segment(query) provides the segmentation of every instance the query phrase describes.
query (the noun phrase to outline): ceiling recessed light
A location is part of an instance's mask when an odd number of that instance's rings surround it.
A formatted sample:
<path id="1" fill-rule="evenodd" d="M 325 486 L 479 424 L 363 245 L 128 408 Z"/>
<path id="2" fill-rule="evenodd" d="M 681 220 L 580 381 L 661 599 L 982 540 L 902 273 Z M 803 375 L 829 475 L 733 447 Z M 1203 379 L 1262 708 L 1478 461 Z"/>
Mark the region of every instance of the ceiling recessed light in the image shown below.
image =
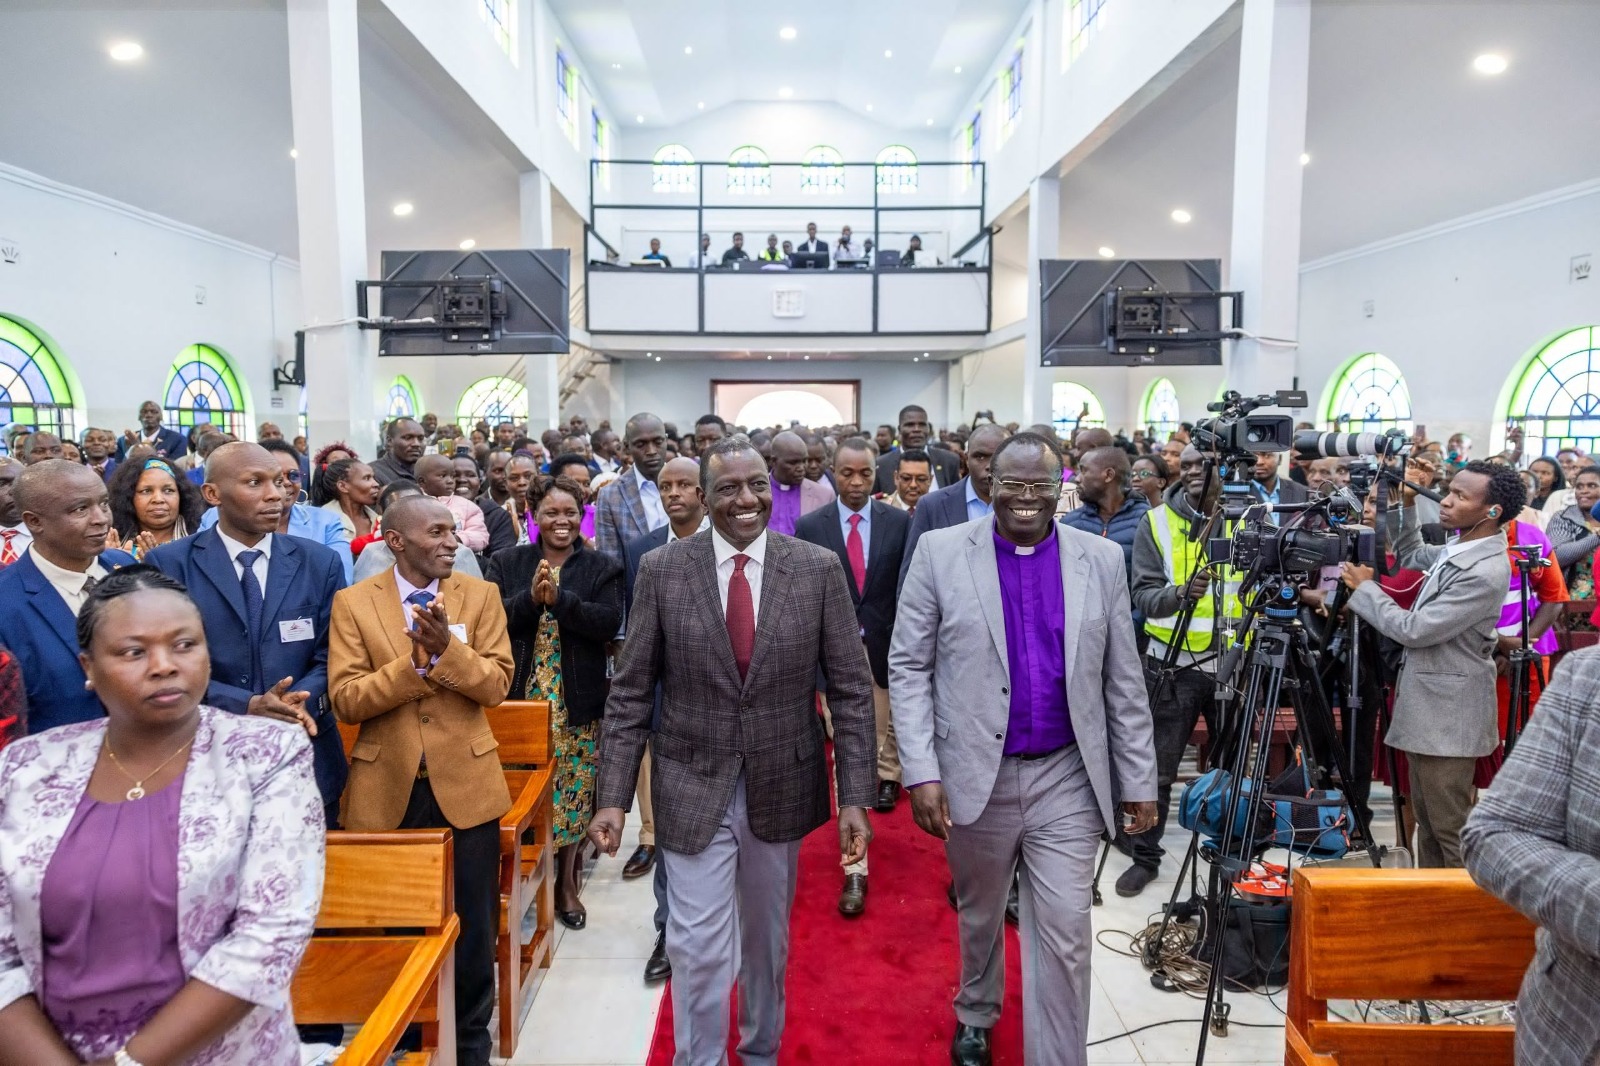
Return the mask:
<path id="1" fill-rule="evenodd" d="M 1192 220 L 1192 215 L 1187 209 L 1177 208 L 1172 211 L 1170 216 L 1173 221 L 1182 224 L 1186 224 Z"/>
<path id="2" fill-rule="evenodd" d="M 644 117 L 641 113 L 636 116 L 636 123 L 641 124 L 644 122 Z"/>
<path id="3" fill-rule="evenodd" d="M 778 95 L 782 98 L 789 98 L 793 96 L 793 89 L 789 87 L 781 87 L 778 91 Z"/>
<path id="4" fill-rule="evenodd" d="M 780 38 L 784 40 L 794 40 L 798 34 L 794 27 L 786 26 L 780 29 L 779 34 Z"/>
<path id="5" fill-rule="evenodd" d="M 144 53 L 142 45 L 134 41 L 121 41 L 112 44 L 108 50 L 110 57 L 119 62 L 130 62 L 141 58 Z"/>
<path id="6" fill-rule="evenodd" d="M 459 247 L 462 250 L 470 250 L 476 247 L 476 240 L 469 238 L 460 242 Z"/>
<path id="7" fill-rule="evenodd" d="M 1107 246 L 1101 246 L 1098 250 L 1099 255 L 1104 258 L 1115 258 L 1115 251 L 1111 248 Z"/>
<path id="8" fill-rule="evenodd" d="M 934 119 L 929 117 L 926 121 L 926 125 L 930 127 L 934 125 Z"/>
<path id="9" fill-rule="evenodd" d="M 693 51 L 692 46 L 687 46 L 687 44 L 684 48 L 684 55 L 692 55 Z"/>
<path id="10" fill-rule="evenodd" d="M 954 67 L 954 73 L 958 75 L 962 73 L 962 66 L 958 65 Z"/>
<path id="11" fill-rule="evenodd" d="M 768 361 L 772 360 L 773 356 L 769 354 L 765 357 Z"/>
<path id="12" fill-rule="evenodd" d="M 1311 160 L 1311 155 L 1305 151 L 1300 154 L 1300 164 L 1304 166 L 1308 165 Z"/>
<path id="13" fill-rule="evenodd" d="M 924 358 L 928 358 L 930 354 L 930 353 L 926 351 L 922 353 L 921 357 Z"/>
<path id="14" fill-rule="evenodd" d="M 611 69 L 616 70 L 620 70 L 622 65 L 619 63 L 611 63 Z"/>
<path id="15" fill-rule="evenodd" d="M 409 202 L 399 202 L 394 205 L 392 209 L 393 214 L 400 217 L 410 216 L 414 210 L 414 205 Z"/>
<path id="16" fill-rule="evenodd" d="M 886 49 L 884 52 L 884 58 L 888 59 L 892 59 L 893 53 L 891 49 Z"/>
<path id="17" fill-rule="evenodd" d="M 658 362 L 658 363 L 662 361 L 662 357 L 658 356 L 654 357 L 656 362 Z"/>
<path id="18" fill-rule="evenodd" d="M 289 155 L 291 159 L 298 159 L 298 154 L 297 149 L 291 148 L 289 151 Z"/>
<path id="19" fill-rule="evenodd" d="M 806 354 L 803 358 L 808 362 L 810 357 L 809 354 Z"/>
<path id="20" fill-rule="evenodd" d="M 705 110 L 705 105 L 704 101 L 699 101 L 697 104 L 697 110 Z"/>
<path id="21" fill-rule="evenodd" d="M 647 358 L 653 358 L 653 352 L 648 352 L 647 350 Z"/>
<path id="22" fill-rule="evenodd" d="M 1486 53 L 1477 56 L 1473 61 L 1473 67 L 1477 72 L 1487 75 L 1497 75 L 1504 72 L 1508 67 L 1508 61 L 1504 56 L 1493 53 Z"/>
<path id="23" fill-rule="evenodd" d="M 873 112 L 873 104 L 867 103 L 865 106 L 865 110 L 868 112 Z"/>
<path id="24" fill-rule="evenodd" d="M 919 358 L 914 356 L 913 361 L 915 363 L 920 361 Z"/>

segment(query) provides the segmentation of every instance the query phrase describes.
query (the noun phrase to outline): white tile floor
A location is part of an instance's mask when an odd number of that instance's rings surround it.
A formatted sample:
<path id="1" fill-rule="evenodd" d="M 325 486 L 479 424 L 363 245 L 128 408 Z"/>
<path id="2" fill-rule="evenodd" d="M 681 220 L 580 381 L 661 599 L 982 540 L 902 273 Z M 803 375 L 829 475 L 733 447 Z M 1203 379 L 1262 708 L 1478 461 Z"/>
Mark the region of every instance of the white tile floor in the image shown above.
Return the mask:
<path id="1" fill-rule="evenodd" d="M 587 929 L 574 933 L 558 927 L 553 964 L 538 993 L 510 1066 L 644 1066 L 659 1009 L 660 986 L 645 987 L 640 973 L 653 945 L 653 897 L 649 877 L 624 883 L 621 869 L 636 840 L 636 826 L 630 826 L 617 857 L 599 860 L 582 896 L 590 915 Z M 1152 988 L 1141 963 L 1096 945 L 1089 1039 L 1095 1041 L 1167 1019 L 1192 1019 L 1194 1023 L 1159 1027 L 1090 1047 L 1091 1064 L 1135 1064 L 1169 1066 L 1194 1063 L 1203 1002 Z M 1205 1061 L 1240 1066 L 1277 1066 L 1283 1062 L 1282 992 L 1270 1003 L 1264 995 L 1230 994 L 1233 1022 L 1262 1024 L 1268 1028 L 1232 1027 L 1227 1038 L 1211 1037 Z M 1095 933 L 1110 930 L 1138 931 L 1169 899 L 1182 851 L 1163 864 L 1163 875 L 1134 900 L 1122 899 L 1112 890 L 1116 878 L 1129 863 L 1114 851 L 1102 882 L 1105 903 L 1094 911 Z M 1386 790 L 1375 788 L 1375 835 L 1384 842 L 1394 840 Z M 1188 844 L 1173 815 L 1168 842 L 1179 850 Z"/>

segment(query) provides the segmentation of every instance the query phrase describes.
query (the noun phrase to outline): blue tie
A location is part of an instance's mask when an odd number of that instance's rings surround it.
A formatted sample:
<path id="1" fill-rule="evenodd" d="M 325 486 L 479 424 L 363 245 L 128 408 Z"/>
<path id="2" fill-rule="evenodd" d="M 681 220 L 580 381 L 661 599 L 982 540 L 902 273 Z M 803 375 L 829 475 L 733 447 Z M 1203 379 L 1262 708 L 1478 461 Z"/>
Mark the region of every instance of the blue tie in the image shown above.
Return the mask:
<path id="1" fill-rule="evenodd" d="M 253 569 L 254 565 L 265 554 L 260 550 L 247 550 L 239 553 L 236 560 L 241 567 L 241 584 L 252 652 L 252 691 L 261 691 L 261 677 L 262 673 L 260 651 L 263 638 L 262 629 L 264 600 L 262 588 Z"/>
<path id="2" fill-rule="evenodd" d="M 423 590 L 417 590 L 406 597 L 406 602 L 427 610 L 435 598 L 434 594 Z M 415 628 L 415 620 L 408 615 L 408 628 Z"/>

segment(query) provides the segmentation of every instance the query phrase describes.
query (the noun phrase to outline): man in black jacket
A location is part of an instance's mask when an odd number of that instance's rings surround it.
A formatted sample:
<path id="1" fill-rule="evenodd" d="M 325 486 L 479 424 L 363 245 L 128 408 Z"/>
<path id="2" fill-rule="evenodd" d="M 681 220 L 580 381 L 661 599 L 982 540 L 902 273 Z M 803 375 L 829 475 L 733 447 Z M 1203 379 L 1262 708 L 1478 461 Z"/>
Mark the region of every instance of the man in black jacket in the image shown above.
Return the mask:
<path id="1" fill-rule="evenodd" d="M 897 743 L 893 735 L 888 692 L 888 652 L 895 616 L 898 578 L 910 522 L 905 513 L 871 498 L 875 467 L 870 447 L 865 440 L 850 437 L 839 444 L 832 467 L 838 498 L 799 519 L 795 536 L 835 552 L 844 570 L 873 677 L 879 787 L 875 807 L 881 813 L 893 812 L 901 786 Z M 867 888 L 867 859 L 845 868 L 845 880 L 838 906 L 841 913 L 852 918 L 863 913 Z"/>
<path id="2" fill-rule="evenodd" d="M 901 409 L 898 418 L 898 447 L 888 449 L 878 458 L 875 492 L 886 494 L 894 492 L 896 460 L 899 452 L 927 448 L 932 464 L 934 478 L 933 489 L 942 489 L 955 484 L 960 477 L 960 464 L 955 454 L 936 445 L 930 447 L 931 429 L 926 410 L 916 405 L 909 405 Z"/>

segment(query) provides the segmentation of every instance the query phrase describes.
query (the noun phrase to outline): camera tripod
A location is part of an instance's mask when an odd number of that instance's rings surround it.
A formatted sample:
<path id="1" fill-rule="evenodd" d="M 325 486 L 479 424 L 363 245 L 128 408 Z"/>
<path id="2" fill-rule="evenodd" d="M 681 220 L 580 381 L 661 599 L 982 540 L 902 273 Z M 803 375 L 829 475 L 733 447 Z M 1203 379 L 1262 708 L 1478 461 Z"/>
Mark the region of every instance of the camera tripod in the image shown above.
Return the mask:
<path id="1" fill-rule="evenodd" d="M 1504 743 L 1504 753 L 1508 758 L 1526 725 L 1531 713 L 1535 678 L 1541 690 L 1546 683 L 1543 656 L 1530 646 L 1529 629 L 1532 620 L 1529 611 L 1529 585 L 1533 571 L 1553 564 L 1543 557 L 1538 545 L 1511 545 L 1513 561 L 1520 578 L 1519 627 L 1520 645 L 1509 654 L 1508 678 L 1510 697 Z"/>

